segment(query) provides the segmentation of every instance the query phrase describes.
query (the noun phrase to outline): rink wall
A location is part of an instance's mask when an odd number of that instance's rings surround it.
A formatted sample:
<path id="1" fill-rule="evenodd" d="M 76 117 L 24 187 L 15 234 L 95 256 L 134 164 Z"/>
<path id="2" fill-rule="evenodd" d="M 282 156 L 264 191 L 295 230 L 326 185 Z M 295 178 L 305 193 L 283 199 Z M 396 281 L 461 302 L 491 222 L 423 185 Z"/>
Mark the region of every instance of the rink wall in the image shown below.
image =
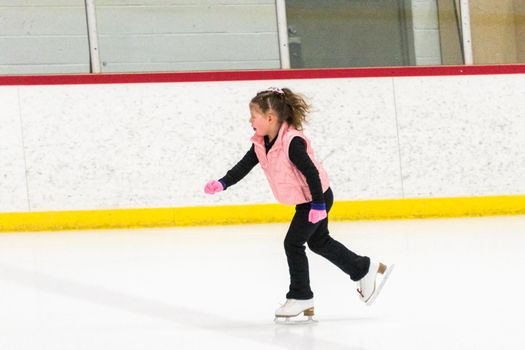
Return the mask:
<path id="1" fill-rule="evenodd" d="M 269 86 L 286 86 L 303 93 L 313 104 L 314 110 L 305 131 L 310 137 L 317 155 L 328 171 L 336 199 L 331 218 L 337 220 L 517 214 L 525 214 L 525 159 L 523 149 L 525 137 L 525 65 L 500 66 L 397 68 L 232 72 L 0 77 L 0 231 L 189 225 L 279 221 L 288 221 L 293 209 L 275 204 L 261 171 L 257 168 L 241 183 L 215 196 L 203 195 L 203 186 L 207 180 L 222 177 L 249 149 L 251 132 L 247 103 L 256 92 Z"/>

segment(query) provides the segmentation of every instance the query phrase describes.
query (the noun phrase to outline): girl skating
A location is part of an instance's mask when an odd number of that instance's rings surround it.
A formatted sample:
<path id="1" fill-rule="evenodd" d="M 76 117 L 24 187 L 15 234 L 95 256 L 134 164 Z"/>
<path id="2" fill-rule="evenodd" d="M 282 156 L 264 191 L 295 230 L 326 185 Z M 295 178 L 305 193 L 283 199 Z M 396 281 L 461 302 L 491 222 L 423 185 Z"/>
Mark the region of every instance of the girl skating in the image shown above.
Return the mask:
<path id="1" fill-rule="evenodd" d="M 333 204 L 333 195 L 325 168 L 316 160 L 308 138 L 302 133 L 302 125 L 309 111 L 309 106 L 301 95 L 297 94 L 286 88 L 270 88 L 258 93 L 250 102 L 250 123 L 254 131 L 251 148 L 238 163 L 219 180 L 210 180 L 205 187 L 205 193 L 212 194 L 227 189 L 245 177 L 255 165 L 260 164 L 267 178 L 275 198 L 281 203 L 296 206 L 296 210 L 285 238 L 284 243 L 290 275 L 290 284 L 285 304 L 276 310 L 275 315 L 277 321 L 289 321 L 294 317 L 303 314 L 311 321 L 314 314 L 313 292 L 310 287 L 308 262 L 305 250 L 305 243 L 314 252 L 326 258 L 350 276 L 352 280 L 358 282 L 357 292 L 360 300 L 370 305 L 376 298 L 393 267 L 377 262 L 371 261 L 368 257 L 355 254 L 329 235 L 327 216 Z M 376 286 L 377 275 L 382 276 L 380 285 Z"/>

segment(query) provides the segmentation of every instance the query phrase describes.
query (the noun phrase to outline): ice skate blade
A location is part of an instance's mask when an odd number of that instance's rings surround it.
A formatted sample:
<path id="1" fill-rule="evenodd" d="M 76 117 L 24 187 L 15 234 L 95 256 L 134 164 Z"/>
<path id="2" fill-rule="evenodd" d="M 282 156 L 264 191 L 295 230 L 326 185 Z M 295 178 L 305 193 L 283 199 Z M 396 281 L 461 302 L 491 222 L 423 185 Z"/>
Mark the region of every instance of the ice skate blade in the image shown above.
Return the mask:
<path id="1" fill-rule="evenodd" d="M 312 318 L 314 317 L 310 316 L 309 315 L 307 319 L 297 319 L 293 317 L 276 316 L 273 322 L 279 325 L 302 325 L 317 324 L 318 321 L 314 319 Z"/>
<path id="2" fill-rule="evenodd" d="M 384 286 L 395 266 L 395 264 L 391 264 L 393 265 L 388 266 L 385 271 L 382 278 L 381 282 L 374 292 L 372 296 L 370 298 L 366 303 L 367 306 L 371 306 L 376 299 L 379 294 Z"/>

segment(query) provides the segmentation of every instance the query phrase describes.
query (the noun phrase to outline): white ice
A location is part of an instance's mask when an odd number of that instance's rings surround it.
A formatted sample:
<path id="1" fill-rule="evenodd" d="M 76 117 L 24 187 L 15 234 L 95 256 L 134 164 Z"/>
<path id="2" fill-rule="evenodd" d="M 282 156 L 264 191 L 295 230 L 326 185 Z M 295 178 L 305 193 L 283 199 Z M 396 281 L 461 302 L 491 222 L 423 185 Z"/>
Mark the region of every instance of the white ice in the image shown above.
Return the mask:
<path id="1" fill-rule="evenodd" d="M 375 304 L 369 307 L 359 302 L 355 284 L 341 271 L 322 258 L 308 251 L 318 324 L 297 326 L 273 324 L 273 312 L 284 300 L 288 285 L 288 273 L 282 242 L 287 229 L 286 224 L 160 229 L 0 234 L 0 350 L 29 350 L 202 349 L 323 349 L 525 349 L 525 272 L 525 216 L 483 218 L 433 220 L 331 223 L 332 236 L 356 252 L 397 266 Z"/>

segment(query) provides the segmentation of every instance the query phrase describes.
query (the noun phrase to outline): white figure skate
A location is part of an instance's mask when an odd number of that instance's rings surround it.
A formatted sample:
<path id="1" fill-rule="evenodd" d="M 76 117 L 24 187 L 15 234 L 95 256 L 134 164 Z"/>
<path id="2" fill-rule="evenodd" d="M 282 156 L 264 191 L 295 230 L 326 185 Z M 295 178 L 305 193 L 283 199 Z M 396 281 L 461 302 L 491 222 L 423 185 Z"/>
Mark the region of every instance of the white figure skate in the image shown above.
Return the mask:
<path id="1" fill-rule="evenodd" d="M 393 264 L 387 267 L 385 264 L 371 261 L 369 271 L 362 279 L 358 281 L 359 285 L 357 291 L 359 294 L 360 300 L 367 304 L 369 307 L 373 303 L 381 291 L 392 271 L 395 266 Z M 376 279 L 378 274 L 383 275 L 379 286 L 376 286 Z"/>
<path id="2" fill-rule="evenodd" d="M 283 305 L 278 309 L 276 310 L 274 322 L 278 324 L 308 324 L 318 322 L 313 319 L 314 313 L 314 305 L 313 298 L 307 300 L 287 299 L 284 305 Z M 303 319 L 297 318 L 301 313 L 307 318 Z"/>

